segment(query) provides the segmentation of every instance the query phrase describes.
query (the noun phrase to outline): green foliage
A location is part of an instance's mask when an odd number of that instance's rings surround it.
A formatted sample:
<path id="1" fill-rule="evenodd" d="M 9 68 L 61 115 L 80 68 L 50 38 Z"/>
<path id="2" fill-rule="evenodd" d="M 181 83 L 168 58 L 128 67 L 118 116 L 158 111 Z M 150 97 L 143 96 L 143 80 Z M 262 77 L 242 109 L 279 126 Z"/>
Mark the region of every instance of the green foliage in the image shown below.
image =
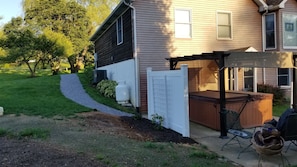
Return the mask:
<path id="1" fill-rule="evenodd" d="M 107 17 L 110 13 L 112 8 L 116 6 L 118 4 L 119 0 L 99 0 L 101 1 L 95 0 L 76 0 L 77 2 L 86 8 L 87 12 L 86 14 L 89 19 L 90 17 L 91 24 L 90 31 L 90 35 L 92 35 L 95 31 L 96 27 L 102 23 Z"/>
<path id="2" fill-rule="evenodd" d="M 164 118 L 162 116 L 156 113 L 151 115 L 152 117 L 152 122 L 155 128 L 159 130 L 161 130 L 163 128 L 162 124 L 163 126 Z"/>
<path id="3" fill-rule="evenodd" d="M 8 133 L 8 131 L 4 129 L 0 128 L 0 137 L 6 136 Z"/>
<path id="4" fill-rule="evenodd" d="M 273 105 L 273 116 L 277 116 L 280 117 L 282 113 L 288 109 L 289 107 L 290 109 L 290 103 L 291 102 L 287 101 L 281 104 L 279 104 Z"/>
<path id="5" fill-rule="evenodd" d="M 96 88 L 99 92 L 100 93 L 106 97 L 115 99 L 116 98 L 115 91 L 115 87 L 117 86 L 117 82 L 116 81 L 108 80 L 104 80 L 100 81 L 97 85 Z"/>
<path id="6" fill-rule="evenodd" d="M 15 19 L 12 19 L 12 21 L 4 26 L 4 31 L 7 38 L 1 38 L 0 46 L 6 50 L 8 55 L 4 58 L 2 58 L 2 61 L 11 62 L 16 62 L 20 64 L 20 65 L 24 63 L 26 64 L 31 73 L 31 75 L 33 78 L 40 62 L 42 62 L 44 69 L 47 62 L 54 62 L 59 57 L 66 54 L 64 53 L 70 49 L 66 49 L 67 45 L 67 40 L 62 41 L 59 39 L 63 39 L 60 34 L 54 33 L 49 32 L 51 31 L 45 31 L 45 33 L 39 33 L 35 34 L 33 30 L 29 27 L 23 26 L 23 21 L 19 18 Z M 56 70 L 60 67 L 55 67 Z"/>
<path id="7" fill-rule="evenodd" d="M 114 99 L 108 98 L 101 94 L 93 85 L 94 84 L 90 84 L 90 78 L 86 77 L 86 74 L 78 73 L 78 75 L 83 86 L 86 91 L 92 98 L 100 103 L 125 112 L 135 114 L 136 112 L 135 108 L 133 107 L 125 107 L 117 103 Z"/>
<path id="8" fill-rule="evenodd" d="M 31 137 L 35 139 L 45 139 L 49 137 L 50 135 L 50 131 L 46 129 L 34 128 L 27 128 L 29 129 L 25 129 L 19 133 L 19 136 L 22 137 Z"/>
<path id="9" fill-rule="evenodd" d="M 63 33 L 55 32 L 47 28 L 46 27 L 43 31 L 44 36 L 50 41 L 54 42 L 56 45 L 56 46 L 55 50 L 57 51 L 61 50 L 62 53 L 58 54 L 57 56 L 63 55 L 63 56 L 67 57 L 74 54 L 73 46 L 69 38 L 64 35 Z"/>
<path id="10" fill-rule="evenodd" d="M 198 150 L 195 151 L 189 155 L 191 158 L 196 158 L 209 159 L 213 160 L 218 158 L 218 157 L 217 155 L 212 153 L 208 153 L 204 151 L 196 151 Z"/>
<path id="11" fill-rule="evenodd" d="M 284 103 L 286 100 L 285 96 L 285 92 L 281 89 L 278 87 L 273 86 L 268 84 L 258 84 L 257 87 L 257 91 L 260 92 L 265 93 L 269 93 L 273 94 L 273 104 L 276 105 Z"/>
<path id="12" fill-rule="evenodd" d="M 67 38 L 68 42 L 63 42 L 64 49 L 67 56 L 70 67 L 72 73 L 77 72 L 83 67 L 83 63 L 88 66 L 93 60 L 93 50 L 92 44 L 89 40 L 89 37 L 94 33 L 96 28 L 102 23 L 109 14 L 111 10 L 120 0 L 100 0 L 102 1 L 94 0 L 54 0 L 56 1 L 48 0 L 23 0 L 23 8 L 25 15 L 26 24 L 37 32 L 41 32 L 45 30 L 45 29 L 56 33 L 63 34 Z M 58 45 L 61 42 L 57 41 Z"/>
<path id="13" fill-rule="evenodd" d="M 92 66 L 86 66 L 88 67 L 84 68 L 84 73 L 85 79 L 89 82 L 87 83 L 91 84 L 93 83 L 94 73 L 94 67 Z"/>

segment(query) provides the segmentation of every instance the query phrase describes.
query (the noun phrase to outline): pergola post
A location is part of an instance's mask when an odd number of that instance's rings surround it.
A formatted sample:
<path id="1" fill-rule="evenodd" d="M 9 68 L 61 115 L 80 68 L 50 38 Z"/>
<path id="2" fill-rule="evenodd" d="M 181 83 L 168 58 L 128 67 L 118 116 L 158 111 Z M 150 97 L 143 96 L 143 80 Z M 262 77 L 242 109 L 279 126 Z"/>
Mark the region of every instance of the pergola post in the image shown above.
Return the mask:
<path id="1" fill-rule="evenodd" d="M 297 110 L 297 69 L 295 68 L 293 68 L 293 102 L 292 107 L 296 112 Z M 297 65 L 297 55 L 293 55 L 294 67 L 296 67 Z"/>
<path id="2" fill-rule="evenodd" d="M 224 52 L 220 51 L 218 52 L 214 52 L 215 55 L 219 57 L 219 81 L 220 99 L 220 134 L 220 138 L 227 138 L 227 134 L 226 119 L 226 101 L 225 92 L 226 94 L 225 87 L 225 62 L 224 58 L 225 56 Z"/>

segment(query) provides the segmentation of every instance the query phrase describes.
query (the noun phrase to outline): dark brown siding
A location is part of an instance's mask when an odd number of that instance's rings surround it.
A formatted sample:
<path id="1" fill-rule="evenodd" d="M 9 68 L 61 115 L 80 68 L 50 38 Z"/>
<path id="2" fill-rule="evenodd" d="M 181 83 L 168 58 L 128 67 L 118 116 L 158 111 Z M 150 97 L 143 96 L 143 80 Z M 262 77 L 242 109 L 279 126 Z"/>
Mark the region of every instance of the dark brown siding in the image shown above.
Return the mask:
<path id="1" fill-rule="evenodd" d="M 131 12 L 131 10 L 128 10 L 122 15 L 123 19 L 123 43 L 119 45 L 117 45 L 117 43 L 116 22 L 112 24 L 110 28 L 102 35 L 95 41 L 95 52 L 97 53 L 98 57 L 97 63 L 97 67 L 105 66 L 111 64 L 134 58 L 133 57 L 132 36 Z"/>

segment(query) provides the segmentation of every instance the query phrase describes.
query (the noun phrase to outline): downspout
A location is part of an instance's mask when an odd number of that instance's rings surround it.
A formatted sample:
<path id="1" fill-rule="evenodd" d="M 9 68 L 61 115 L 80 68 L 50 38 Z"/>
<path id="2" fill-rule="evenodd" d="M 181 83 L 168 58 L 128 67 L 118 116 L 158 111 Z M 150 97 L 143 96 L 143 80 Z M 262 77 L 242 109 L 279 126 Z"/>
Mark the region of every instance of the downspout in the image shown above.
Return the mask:
<path id="1" fill-rule="evenodd" d="M 133 45 L 134 43 L 133 49 L 133 53 L 135 69 L 135 106 L 138 114 L 139 112 L 140 114 L 139 106 L 140 108 L 140 77 L 139 66 L 139 62 L 137 46 L 136 28 L 136 11 L 135 7 L 130 4 L 132 3 L 127 3 L 126 0 L 123 0 L 124 4 L 128 6 L 132 9 L 133 31 Z"/>
<path id="2" fill-rule="evenodd" d="M 264 6 L 262 7 L 266 10 L 264 11 L 266 12 L 262 13 L 262 51 L 265 52 L 266 45 L 266 41 L 264 33 L 265 33 L 265 28 L 264 30 L 265 26 L 265 16 L 268 12 L 268 7 L 266 6 L 265 8 Z M 263 72 L 262 78 L 263 76 L 262 81 L 263 79 L 263 84 L 266 84 L 266 68 L 262 68 L 262 74 Z"/>

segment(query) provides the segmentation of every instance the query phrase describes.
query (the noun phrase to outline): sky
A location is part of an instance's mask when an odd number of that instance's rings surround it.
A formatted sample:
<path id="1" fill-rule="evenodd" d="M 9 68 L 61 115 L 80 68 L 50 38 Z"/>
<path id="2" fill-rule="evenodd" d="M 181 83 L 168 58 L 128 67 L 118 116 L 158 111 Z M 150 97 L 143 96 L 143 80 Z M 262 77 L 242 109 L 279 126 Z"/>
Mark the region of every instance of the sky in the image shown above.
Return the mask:
<path id="1" fill-rule="evenodd" d="M 15 17 L 22 16 L 22 8 L 21 4 L 22 0 L 1 0 L 0 11 L 0 16 L 1 16 L 4 18 L 0 20 L 0 25 L 6 24 L 6 23 L 10 21 L 12 17 Z"/>

